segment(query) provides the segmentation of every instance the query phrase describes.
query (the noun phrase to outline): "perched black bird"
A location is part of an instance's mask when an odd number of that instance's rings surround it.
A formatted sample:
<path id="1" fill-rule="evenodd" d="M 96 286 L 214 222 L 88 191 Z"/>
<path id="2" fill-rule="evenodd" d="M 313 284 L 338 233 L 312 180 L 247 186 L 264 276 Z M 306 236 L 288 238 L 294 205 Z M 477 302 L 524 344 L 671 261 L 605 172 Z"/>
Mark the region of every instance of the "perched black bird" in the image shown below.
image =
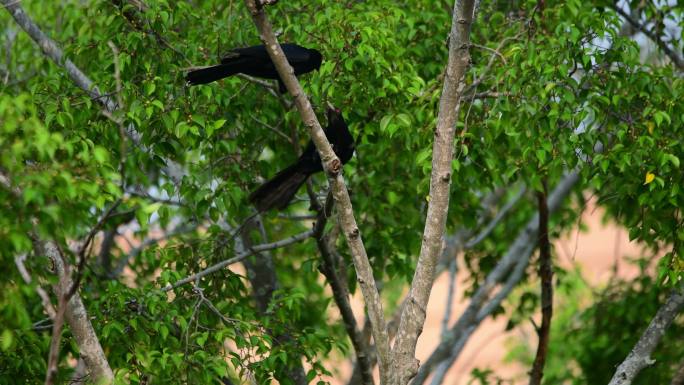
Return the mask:
<path id="1" fill-rule="evenodd" d="M 239 73 L 262 78 L 278 80 L 280 91 L 284 93 L 286 89 L 264 45 L 233 49 L 226 56 L 221 59 L 221 64 L 187 72 L 186 79 L 191 85 L 204 84 L 208 83 Z M 321 66 L 322 56 L 320 52 L 314 49 L 310 49 L 291 43 L 281 44 L 282 49 L 296 76 L 316 70 Z"/>
<path id="2" fill-rule="evenodd" d="M 283 209 L 287 206 L 300 187 L 310 175 L 323 170 L 322 162 L 313 142 L 310 141 L 296 162 L 278 173 L 271 179 L 263 184 L 249 196 L 250 202 L 254 204 L 259 212 L 267 211 L 272 208 Z M 327 111 L 328 126 L 323 130 L 335 153 L 344 165 L 351 159 L 354 152 L 354 141 L 340 111 L 329 107 Z"/>

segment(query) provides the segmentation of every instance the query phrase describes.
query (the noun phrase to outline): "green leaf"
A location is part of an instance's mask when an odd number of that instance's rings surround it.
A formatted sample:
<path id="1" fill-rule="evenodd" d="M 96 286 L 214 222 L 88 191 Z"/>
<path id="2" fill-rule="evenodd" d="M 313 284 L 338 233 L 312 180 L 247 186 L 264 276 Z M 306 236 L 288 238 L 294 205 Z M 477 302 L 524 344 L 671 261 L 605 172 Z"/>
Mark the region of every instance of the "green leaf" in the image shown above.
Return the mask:
<path id="1" fill-rule="evenodd" d="M 153 94 L 156 88 L 156 87 L 155 83 L 151 82 L 149 82 L 145 84 L 145 93 L 149 96 Z"/>
<path id="2" fill-rule="evenodd" d="M 410 127 L 411 125 L 411 120 L 410 116 L 404 113 L 399 113 L 401 114 L 397 114 L 396 117 L 400 122 L 403 125 L 407 127 Z"/>
<path id="3" fill-rule="evenodd" d="M 663 156 L 664 160 L 669 162 L 677 168 L 679 168 L 680 164 L 680 159 L 676 156 L 672 154 L 664 154 Z"/>
<path id="4" fill-rule="evenodd" d="M 654 115 L 654 119 L 656 123 L 657 126 L 659 127 L 663 121 L 664 120 L 666 120 L 668 124 L 671 124 L 672 122 L 670 117 L 666 112 L 662 111 L 657 111 Z"/>
<path id="5" fill-rule="evenodd" d="M 208 137 L 211 137 L 215 131 L 223 127 L 227 121 L 226 119 L 221 119 L 214 121 L 213 125 L 209 125 L 205 128 Z"/>
<path id="6" fill-rule="evenodd" d="M 383 131 L 387 131 L 387 128 L 394 116 L 392 115 L 386 115 L 381 119 L 380 124 L 380 130 Z"/>
<path id="7" fill-rule="evenodd" d="M 0 335 L 0 349 L 2 349 L 2 351 L 7 351 L 12 346 L 14 338 L 13 335 L 12 331 L 8 329 L 4 329 L 2 333 L 2 335 Z"/>

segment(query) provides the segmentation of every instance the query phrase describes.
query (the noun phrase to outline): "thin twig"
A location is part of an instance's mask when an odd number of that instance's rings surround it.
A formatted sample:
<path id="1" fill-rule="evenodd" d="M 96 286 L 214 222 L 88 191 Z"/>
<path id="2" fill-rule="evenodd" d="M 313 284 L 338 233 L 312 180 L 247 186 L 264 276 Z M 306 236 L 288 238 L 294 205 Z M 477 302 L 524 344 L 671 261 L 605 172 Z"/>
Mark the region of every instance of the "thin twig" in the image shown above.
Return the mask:
<path id="1" fill-rule="evenodd" d="M 269 129 L 286 140 L 288 143 L 292 144 L 293 142 L 292 138 L 281 131 L 275 126 L 270 125 L 260 120 L 255 116 L 251 114 L 250 113 L 250 117 L 256 122 L 265 127 Z"/>
<path id="2" fill-rule="evenodd" d="M 199 272 L 168 285 L 160 289 L 164 292 L 171 290 L 196 280 L 220 270 L 229 265 L 239 262 L 252 255 L 259 252 L 276 249 L 287 246 L 291 244 L 299 242 L 313 236 L 313 230 L 309 230 L 282 240 L 270 243 L 257 245 L 250 248 L 244 252 L 236 256 L 213 265 Z"/>
<path id="3" fill-rule="evenodd" d="M 146 249 L 161 242 L 166 241 L 179 235 L 185 234 L 196 230 L 199 226 L 195 224 L 191 224 L 185 225 L 178 226 L 172 230 L 168 231 L 162 236 L 146 239 L 140 243 L 140 245 L 130 250 L 128 254 L 120 259 L 116 267 L 110 274 L 110 278 L 118 277 L 122 273 L 126 266 Z"/>
<path id="4" fill-rule="evenodd" d="M 278 213 L 278 218 L 295 221 L 302 221 L 315 220 L 317 217 L 317 215 L 311 214 L 303 214 L 299 215 L 295 214 L 288 214 Z"/>
<path id="5" fill-rule="evenodd" d="M 56 312 L 46 291 L 40 286 L 36 286 L 36 291 L 41 299 L 44 309 L 48 315 L 50 320 L 54 320 L 56 316 Z M 22 277 L 26 283 L 30 285 L 32 283 L 32 279 L 24 263 L 26 261 L 27 255 L 26 254 L 22 254 L 15 257 L 15 263 Z"/>
<path id="6" fill-rule="evenodd" d="M 112 215 L 114 211 L 120 204 L 122 201 L 120 198 L 115 201 L 101 217 L 96 224 L 91 230 L 87 236 L 77 255 L 79 259 L 75 279 L 74 277 L 72 286 L 66 293 L 67 301 L 71 298 L 78 289 L 82 278 L 86 260 L 86 253 L 95 235 L 103 225 Z"/>
<path id="7" fill-rule="evenodd" d="M 461 101 L 464 102 L 471 102 L 478 99 L 494 99 L 513 96 L 515 94 L 508 92 L 502 92 L 487 91 L 483 92 L 479 92 L 464 96 Z"/>
<path id="8" fill-rule="evenodd" d="M 265 80 L 248 75 L 240 73 L 237 76 L 248 81 L 261 86 L 265 88 L 271 92 L 275 95 L 278 91 L 277 86 L 274 85 L 274 83 L 267 80 Z"/>
<path id="9" fill-rule="evenodd" d="M 508 64 L 505 58 L 498 50 L 502 47 L 500 46 L 496 48 L 498 49 L 493 49 L 485 46 L 473 43 L 471 43 L 471 47 L 477 48 L 480 49 L 485 50 L 497 56 L 501 59 L 504 64 Z"/>
<path id="10" fill-rule="evenodd" d="M 127 0 L 125 1 L 136 8 L 137 8 L 138 13 L 133 12 L 128 10 L 123 12 L 124 16 L 129 23 L 138 31 L 152 35 L 156 40 L 160 44 L 165 48 L 169 49 L 182 58 L 186 63 L 191 64 L 191 62 L 183 52 L 174 47 L 160 34 L 153 28 L 150 22 L 142 17 L 139 13 L 143 12 L 149 8 L 145 3 L 139 0 Z M 112 4 L 123 11 L 123 6 L 122 1 L 112 0 Z M 147 24 L 147 28 L 143 28 L 143 24 Z"/>

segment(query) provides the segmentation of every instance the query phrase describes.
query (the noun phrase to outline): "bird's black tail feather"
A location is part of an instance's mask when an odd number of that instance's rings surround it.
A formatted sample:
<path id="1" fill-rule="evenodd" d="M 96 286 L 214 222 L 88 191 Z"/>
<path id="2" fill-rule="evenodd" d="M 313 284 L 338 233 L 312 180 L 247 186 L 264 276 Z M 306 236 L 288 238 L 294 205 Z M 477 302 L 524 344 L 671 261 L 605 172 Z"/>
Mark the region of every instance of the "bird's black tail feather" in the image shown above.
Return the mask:
<path id="1" fill-rule="evenodd" d="M 221 64 L 191 71 L 186 74 L 186 80 L 192 85 L 205 84 L 210 83 L 235 74 L 240 72 L 240 66 L 233 63 L 226 64 Z"/>
<path id="2" fill-rule="evenodd" d="M 308 174 L 302 171 L 298 162 L 281 171 L 268 181 L 262 185 L 249 196 L 249 201 L 256 207 L 259 212 L 264 212 L 274 208 L 282 210 L 288 205 L 302 184 L 306 181 Z"/>

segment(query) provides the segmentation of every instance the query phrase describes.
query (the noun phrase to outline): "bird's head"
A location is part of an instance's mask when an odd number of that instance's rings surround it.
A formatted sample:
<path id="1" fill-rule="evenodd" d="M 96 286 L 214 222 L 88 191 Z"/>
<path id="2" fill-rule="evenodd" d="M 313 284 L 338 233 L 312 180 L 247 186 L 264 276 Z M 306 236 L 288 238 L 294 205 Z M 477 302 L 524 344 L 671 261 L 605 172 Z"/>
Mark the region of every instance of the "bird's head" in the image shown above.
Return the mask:
<path id="1" fill-rule="evenodd" d="M 336 107 L 329 102 L 327 102 L 326 111 L 326 116 L 330 125 L 334 121 L 343 120 L 343 117 L 340 109 Z"/>

